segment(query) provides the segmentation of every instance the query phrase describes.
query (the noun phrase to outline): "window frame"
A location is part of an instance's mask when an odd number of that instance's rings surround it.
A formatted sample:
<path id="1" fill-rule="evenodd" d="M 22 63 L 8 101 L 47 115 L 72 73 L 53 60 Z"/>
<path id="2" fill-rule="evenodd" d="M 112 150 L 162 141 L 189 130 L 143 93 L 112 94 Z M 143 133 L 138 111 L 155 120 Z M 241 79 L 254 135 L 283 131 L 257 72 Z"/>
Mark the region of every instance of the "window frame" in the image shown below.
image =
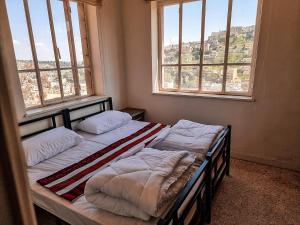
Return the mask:
<path id="1" fill-rule="evenodd" d="M 61 67 L 60 64 L 59 49 L 57 43 L 51 4 L 51 0 L 44 0 L 47 8 L 47 16 L 49 20 L 50 31 L 55 61 L 56 68 L 39 68 L 38 60 L 34 36 L 33 33 L 32 24 L 29 7 L 28 0 L 23 0 L 25 18 L 27 26 L 28 36 L 30 43 L 31 50 L 34 67 L 33 69 L 28 69 L 18 70 L 18 74 L 34 72 L 36 77 L 40 103 L 39 105 L 31 106 L 27 107 L 22 92 L 22 96 L 26 110 L 40 108 L 60 103 L 88 97 L 94 95 L 93 76 L 91 61 L 88 28 L 86 13 L 86 7 L 84 3 L 76 2 L 78 15 L 83 57 L 83 66 L 78 66 L 77 62 L 72 20 L 70 0 L 62 0 L 64 11 L 68 41 L 69 50 L 71 63 L 71 67 Z M 46 100 L 44 96 L 43 87 L 41 79 L 41 72 L 45 71 L 53 71 L 57 72 L 59 87 L 60 97 L 52 99 Z M 66 96 L 64 94 L 62 79 L 62 70 L 71 70 L 73 75 L 74 87 L 75 94 Z M 78 69 L 85 69 L 85 77 L 87 88 L 87 95 L 81 95 L 80 90 L 79 76 Z"/>
<path id="2" fill-rule="evenodd" d="M 198 0 L 165 0 L 161 1 L 157 1 L 156 9 L 157 23 L 157 45 L 158 49 L 157 76 L 156 75 L 157 82 L 156 93 L 165 93 L 182 94 L 196 96 L 206 95 L 210 96 L 219 96 L 248 97 L 253 98 L 253 92 L 257 55 L 262 9 L 263 0 L 258 0 L 256 15 L 254 38 L 252 57 L 250 63 L 229 63 L 228 61 L 231 26 L 233 0 L 228 0 L 228 6 L 226 26 L 226 34 L 225 47 L 224 62 L 213 64 L 203 63 L 204 59 L 204 45 L 206 10 L 206 4 L 207 0 L 199 0 L 202 2 L 201 21 L 200 59 L 198 63 L 185 64 L 181 63 L 182 58 L 181 54 L 182 50 L 182 27 L 183 3 L 193 2 Z M 178 63 L 176 64 L 163 64 L 164 28 L 163 7 L 172 5 L 179 4 L 179 24 Z M 227 66 L 236 66 L 250 66 L 251 72 L 250 70 L 249 87 L 248 92 L 230 91 L 226 91 Z M 202 82 L 203 66 L 223 66 L 222 83 L 222 91 L 204 91 L 201 86 Z M 195 66 L 199 67 L 199 85 L 197 90 L 193 90 L 181 89 L 181 66 Z M 163 68 L 169 66 L 178 67 L 178 88 L 163 88 L 162 83 L 162 74 Z"/>

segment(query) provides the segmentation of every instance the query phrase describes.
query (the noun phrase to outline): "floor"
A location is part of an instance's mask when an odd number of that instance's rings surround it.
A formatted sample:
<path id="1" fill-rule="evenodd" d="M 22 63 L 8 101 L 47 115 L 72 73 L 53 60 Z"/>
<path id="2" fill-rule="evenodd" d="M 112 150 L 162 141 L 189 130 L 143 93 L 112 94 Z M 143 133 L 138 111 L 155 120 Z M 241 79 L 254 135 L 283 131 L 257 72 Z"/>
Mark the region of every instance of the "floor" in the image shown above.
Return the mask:
<path id="1" fill-rule="evenodd" d="M 212 221 L 211 225 L 300 225 L 300 173 L 238 160 L 232 160 L 231 165 L 231 176 L 225 178 L 213 202 L 212 217 Z M 55 225 L 55 220 L 50 216 L 38 211 L 37 213 L 39 222 L 39 225 Z"/>
<path id="2" fill-rule="evenodd" d="M 219 190 L 213 202 L 212 215 L 212 221 L 211 225 L 300 225 L 300 173 L 291 171 L 238 160 L 232 160 L 230 177 L 226 177 L 221 185 Z"/>

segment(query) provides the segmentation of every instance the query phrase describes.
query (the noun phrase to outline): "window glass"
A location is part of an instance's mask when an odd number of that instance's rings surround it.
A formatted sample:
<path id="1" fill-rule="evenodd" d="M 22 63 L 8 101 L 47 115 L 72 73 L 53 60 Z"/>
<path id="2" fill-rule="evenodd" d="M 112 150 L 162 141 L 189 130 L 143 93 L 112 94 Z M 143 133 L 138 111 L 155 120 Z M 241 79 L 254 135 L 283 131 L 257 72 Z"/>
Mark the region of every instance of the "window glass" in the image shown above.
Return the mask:
<path id="1" fill-rule="evenodd" d="M 212 92 L 218 92 L 222 91 L 223 73 L 223 66 L 203 66 L 202 77 L 202 89 L 203 91 Z"/>
<path id="2" fill-rule="evenodd" d="M 227 78 L 226 87 L 226 91 L 231 92 L 248 92 L 249 88 L 251 70 L 251 66 L 228 66 L 227 69 L 227 73 L 226 80 Z"/>
<path id="3" fill-rule="evenodd" d="M 163 9 L 163 47 L 162 45 L 163 51 L 163 64 L 178 64 L 179 57 L 179 5 L 177 4 L 173 4 L 175 5 L 165 6 Z"/>
<path id="4" fill-rule="evenodd" d="M 43 106 L 54 103 L 59 103 L 65 99 L 63 98 L 72 99 L 76 96 L 86 96 L 90 93 L 91 79 L 86 79 L 90 74 L 90 64 L 85 65 L 83 61 L 90 62 L 89 56 L 86 32 L 85 17 L 83 4 L 70 1 L 54 0 L 6 0 L 6 4 L 9 18 L 10 28 L 12 34 L 14 47 L 23 97 L 26 108 L 30 107 Z M 71 54 L 71 52 L 76 54 L 76 60 Z M 34 54 L 32 50 L 36 50 L 36 58 Z M 57 64 L 57 57 L 59 60 L 59 67 Z M 34 35 L 29 35 L 29 28 L 31 33 Z M 73 63 L 77 60 L 77 65 Z M 68 9 L 70 9 L 71 15 L 69 13 Z M 80 90 L 78 94 L 77 90 Z"/>
<path id="5" fill-rule="evenodd" d="M 34 69 L 34 64 L 32 56 L 32 52 L 29 37 L 26 19 L 24 8 L 23 0 L 6 0 L 7 9 L 9 18 L 10 28 L 12 35 L 15 54 L 17 62 L 18 70 L 23 70 Z"/>
<path id="6" fill-rule="evenodd" d="M 40 73 L 43 90 L 44 99 L 47 100 L 49 100 L 56 99 L 61 97 L 60 90 L 59 82 L 58 77 L 57 71 L 41 71 L 41 73 Z"/>
<path id="7" fill-rule="evenodd" d="M 81 96 L 87 95 L 88 94 L 87 91 L 86 75 L 87 70 L 83 68 L 82 69 L 78 69 L 79 80 L 80 88 L 80 92 Z"/>
<path id="8" fill-rule="evenodd" d="M 62 82 L 64 94 L 64 96 L 70 96 L 75 95 L 74 81 L 73 77 L 73 73 L 71 69 L 67 70 L 61 70 Z"/>
<path id="9" fill-rule="evenodd" d="M 53 19 L 54 26 L 56 38 L 57 47 L 59 48 L 58 52 L 60 59 L 60 67 L 63 68 L 69 68 L 72 66 L 71 63 L 69 46 L 67 42 L 68 38 L 67 31 L 67 25 L 66 25 L 64 9 L 63 2 L 59 0 L 51 0 L 51 4 Z"/>
<path id="10" fill-rule="evenodd" d="M 193 2 L 184 3 L 183 5 L 183 9 L 182 30 L 182 48 L 181 52 L 182 62 L 184 64 L 199 64 L 200 62 L 200 57 L 201 35 L 201 24 L 202 6 L 202 2 L 200 1 L 195 1 Z"/>
<path id="11" fill-rule="evenodd" d="M 39 95 L 39 91 L 37 82 L 36 75 L 34 72 L 21 72 L 23 73 L 19 73 L 19 77 L 21 85 L 22 92 L 24 101 L 26 107 L 30 107 L 37 106 L 41 104 Z"/>
<path id="12" fill-rule="evenodd" d="M 240 0 L 234 0 L 233 2 L 232 15 L 231 26 L 230 39 L 229 50 L 228 63 L 251 63 L 253 50 L 254 38 L 255 32 L 256 16 L 257 0 L 246 0 L 248 1 Z"/>
<path id="13" fill-rule="evenodd" d="M 199 86 L 199 71 L 200 67 L 198 66 L 182 66 L 181 69 L 181 89 L 190 90 L 197 90 Z"/>
<path id="14" fill-rule="evenodd" d="M 45 1 L 28 0 L 29 8 L 34 39 L 37 54 L 39 69 L 52 68 L 56 68 L 56 64 L 55 60 L 52 40 L 49 22 L 47 6 Z"/>
<path id="15" fill-rule="evenodd" d="M 206 4 L 206 19 L 204 43 L 204 63 L 209 64 L 224 63 L 225 50 L 226 34 L 227 21 L 228 5 L 228 0 L 208 0 Z"/>
<path id="16" fill-rule="evenodd" d="M 80 28 L 80 27 L 77 4 L 76 2 L 70 2 L 71 12 L 72 21 L 73 31 L 75 46 L 77 62 L 77 66 L 80 67 L 84 66 L 83 54 L 81 37 Z"/>
<path id="17" fill-rule="evenodd" d="M 164 66 L 162 72 L 162 87 L 166 89 L 177 89 L 178 87 L 178 67 L 174 66 Z"/>

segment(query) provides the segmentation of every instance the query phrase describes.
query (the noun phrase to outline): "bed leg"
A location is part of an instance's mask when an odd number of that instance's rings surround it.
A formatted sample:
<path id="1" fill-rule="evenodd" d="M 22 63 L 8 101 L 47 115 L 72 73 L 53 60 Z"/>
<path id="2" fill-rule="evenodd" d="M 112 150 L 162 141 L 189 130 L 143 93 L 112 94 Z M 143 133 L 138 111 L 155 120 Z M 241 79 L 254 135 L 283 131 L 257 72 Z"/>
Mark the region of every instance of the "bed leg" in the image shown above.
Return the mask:
<path id="1" fill-rule="evenodd" d="M 211 178 L 212 168 L 212 158 L 207 158 L 209 159 L 208 162 L 206 176 L 206 191 L 207 211 L 206 218 L 205 218 L 207 223 L 210 224 L 211 222 L 211 210 L 212 192 Z"/>
<path id="2" fill-rule="evenodd" d="M 228 129 L 229 129 L 227 141 L 228 142 L 227 145 L 227 150 L 226 148 L 227 154 L 227 161 L 226 165 L 227 163 L 226 175 L 229 176 L 230 174 L 230 165 L 231 149 L 231 130 L 232 128 L 230 124 L 228 127 Z"/>

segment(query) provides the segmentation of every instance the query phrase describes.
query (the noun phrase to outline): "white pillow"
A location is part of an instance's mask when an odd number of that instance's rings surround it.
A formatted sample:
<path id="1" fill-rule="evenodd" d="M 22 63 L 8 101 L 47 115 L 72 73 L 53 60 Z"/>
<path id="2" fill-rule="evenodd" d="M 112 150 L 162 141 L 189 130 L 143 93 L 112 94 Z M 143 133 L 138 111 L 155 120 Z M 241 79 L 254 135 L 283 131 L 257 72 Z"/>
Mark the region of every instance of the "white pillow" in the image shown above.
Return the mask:
<path id="1" fill-rule="evenodd" d="M 106 111 L 104 112 L 88 118 L 78 124 L 78 129 L 89 133 L 98 134 L 104 133 L 115 129 L 120 127 L 128 123 L 132 118 L 128 113 L 117 111 Z"/>
<path id="2" fill-rule="evenodd" d="M 27 139 L 22 142 L 23 148 L 25 152 L 26 161 L 28 166 L 33 166 L 62 152 L 70 148 L 79 144 L 83 138 L 72 130 L 67 129 L 63 127 L 59 127 L 39 134 Z"/>

